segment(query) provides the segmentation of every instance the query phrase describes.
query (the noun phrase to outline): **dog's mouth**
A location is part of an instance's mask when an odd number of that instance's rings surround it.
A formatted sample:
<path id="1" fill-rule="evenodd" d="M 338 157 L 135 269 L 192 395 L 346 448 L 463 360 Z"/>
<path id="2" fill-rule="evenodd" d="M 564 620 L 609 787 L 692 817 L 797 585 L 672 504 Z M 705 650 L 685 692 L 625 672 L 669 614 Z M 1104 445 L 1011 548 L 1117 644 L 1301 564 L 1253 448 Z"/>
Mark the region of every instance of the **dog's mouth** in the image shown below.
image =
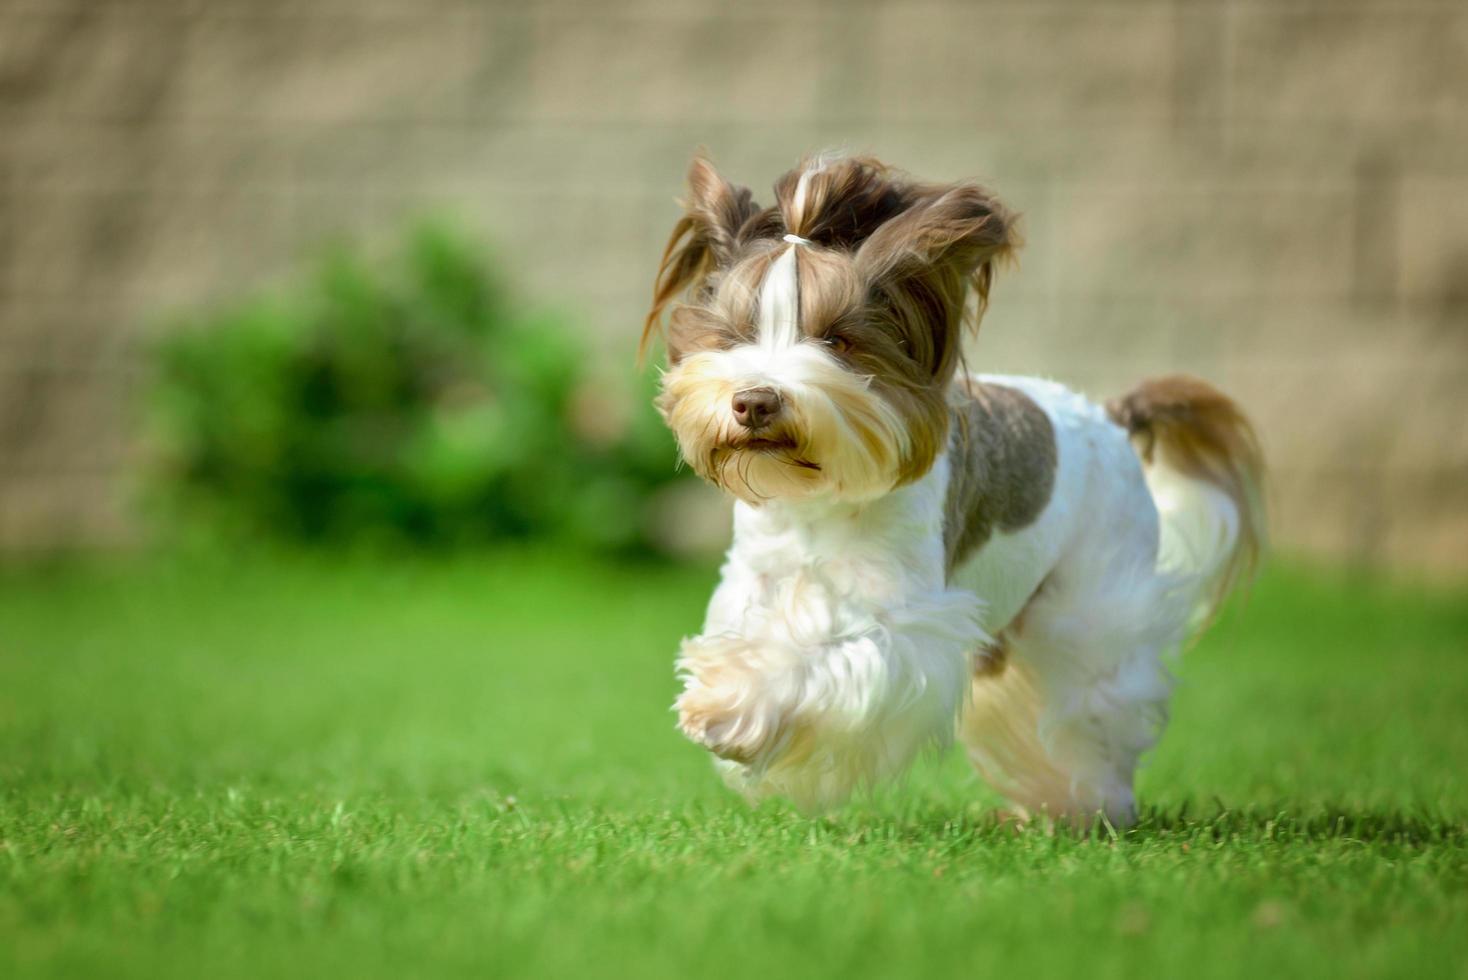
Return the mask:
<path id="1" fill-rule="evenodd" d="M 733 442 L 718 448 L 725 452 L 752 452 L 764 455 L 776 455 L 782 457 L 782 461 L 790 465 L 819 472 L 820 465 L 799 455 L 799 445 L 794 439 L 783 435 L 764 435 Z"/>

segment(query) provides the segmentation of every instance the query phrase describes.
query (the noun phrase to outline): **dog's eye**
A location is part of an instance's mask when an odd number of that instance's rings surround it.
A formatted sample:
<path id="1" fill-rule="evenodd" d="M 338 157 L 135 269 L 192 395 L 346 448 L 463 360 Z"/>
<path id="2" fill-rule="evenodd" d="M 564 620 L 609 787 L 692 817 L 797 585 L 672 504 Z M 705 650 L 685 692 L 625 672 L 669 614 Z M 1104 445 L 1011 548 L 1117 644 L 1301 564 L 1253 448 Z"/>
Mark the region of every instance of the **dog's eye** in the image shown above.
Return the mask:
<path id="1" fill-rule="evenodd" d="M 824 342 L 826 346 L 836 353 L 841 354 L 847 353 L 851 350 L 852 344 L 846 337 L 839 335 L 830 335 L 824 338 Z"/>

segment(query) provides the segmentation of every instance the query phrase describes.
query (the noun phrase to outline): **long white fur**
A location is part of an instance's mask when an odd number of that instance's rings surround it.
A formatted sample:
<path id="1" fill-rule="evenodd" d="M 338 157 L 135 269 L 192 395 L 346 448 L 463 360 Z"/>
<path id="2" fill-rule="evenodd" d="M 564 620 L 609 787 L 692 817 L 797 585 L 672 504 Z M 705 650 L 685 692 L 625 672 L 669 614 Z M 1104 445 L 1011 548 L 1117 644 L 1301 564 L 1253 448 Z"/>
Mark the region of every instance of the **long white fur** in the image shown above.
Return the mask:
<path id="1" fill-rule="evenodd" d="M 773 263 L 761 285 L 759 302 L 758 343 L 761 350 L 773 359 L 796 345 L 800 338 L 797 256 L 798 245 L 790 244 Z"/>
<path id="2" fill-rule="evenodd" d="M 758 748 L 751 759 L 719 763 L 730 783 L 751 797 L 780 794 L 811 808 L 838 803 L 861 784 L 899 773 L 926 746 L 944 744 L 957 729 L 976 768 L 1023 809 L 1086 818 L 1099 811 L 1121 824 L 1133 814 L 1132 778 L 1139 758 L 1161 733 L 1170 687 L 1166 658 L 1183 642 L 1209 576 L 1232 546 L 1232 535 L 1198 536 L 1190 526 L 1236 528 L 1239 517 L 1221 493 L 1178 494 L 1163 527 L 1143 470 L 1125 435 L 1098 406 L 1057 384 L 1030 378 L 982 377 L 1024 391 L 1046 412 L 1056 433 L 1058 464 L 1052 497 L 1037 521 L 1012 534 L 997 533 L 946 579 L 942 520 L 950 466 L 945 455 L 919 481 L 874 499 L 840 502 L 822 499 L 735 503 L 735 535 L 701 635 L 685 641 L 680 661 L 689 699 L 726 705 L 726 729 L 709 734 Z M 1008 669 L 995 676 L 971 671 L 975 654 L 1002 632 L 1008 647 Z M 1188 541 L 1165 552 L 1159 565 L 1159 540 Z M 787 355 L 810 348 L 797 340 Z"/>
<path id="3" fill-rule="evenodd" d="M 858 784 L 895 775 L 925 746 L 949 742 L 964 699 L 973 655 L 987 640 L 980 624 L 983 608 L 973 593 L 945 585 L 942 516 L 948 465 L 943 460 L 922 480 L 869 503 L 771 501 L 757 507 L 737 503 L 735 536 L 702 635 L 685 642 L 679 666 L 696 685 L 712 666 L 742 665 L 737 672 L 713 675 L 740 686 L 741 719 L 775 738 L 754 762 L 723 766 L 730 783 L 752 797 L 778 793 L 812 808 L 841 802 Z"/>

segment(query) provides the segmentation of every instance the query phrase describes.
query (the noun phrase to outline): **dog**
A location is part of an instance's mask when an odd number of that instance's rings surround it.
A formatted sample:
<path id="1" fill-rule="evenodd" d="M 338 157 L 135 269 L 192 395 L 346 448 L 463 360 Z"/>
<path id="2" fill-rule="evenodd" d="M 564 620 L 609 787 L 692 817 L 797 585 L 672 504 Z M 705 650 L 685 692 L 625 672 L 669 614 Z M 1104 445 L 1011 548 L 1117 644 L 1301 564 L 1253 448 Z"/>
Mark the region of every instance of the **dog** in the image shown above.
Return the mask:
<path id="1" fill-rule="evenodd" d="M 728 783 L 752 800 L 780 794 L 808 811 L 838 805 L 858 788 L 899 775 L 923 750 L 960 740 L 978 773 L 1010 801 L 1017 816 L 1125 826 L 1135 820 L 1134 772 L 1166 722 L 1172 656 L 1207 623 L 1229 590 L 1252 574 L 1263 542 L 1262 459 L 1254 428 L 1230 399 L 1201 380 L 1181 375 L 1151 379 L 1104 406 L 1047 379 L 969 374 L 961 346 L 986 309 L 998 267 L 1019 247 L 1015 214 L 977 183 L 925 184 L 868 157 L 811 156 L 776 181 L 772 206 L 762 206 L 700 155 L 691 164 L 684 210 L 663 253 L 642 347 L 661 335 L 668 355 L 656 403 L 689 467 L 734 499 L 734 535 L 701 634 L 684 640 L 676 664 L 683 688 L 675 707 L 683 734 L 712 753 Z"/>

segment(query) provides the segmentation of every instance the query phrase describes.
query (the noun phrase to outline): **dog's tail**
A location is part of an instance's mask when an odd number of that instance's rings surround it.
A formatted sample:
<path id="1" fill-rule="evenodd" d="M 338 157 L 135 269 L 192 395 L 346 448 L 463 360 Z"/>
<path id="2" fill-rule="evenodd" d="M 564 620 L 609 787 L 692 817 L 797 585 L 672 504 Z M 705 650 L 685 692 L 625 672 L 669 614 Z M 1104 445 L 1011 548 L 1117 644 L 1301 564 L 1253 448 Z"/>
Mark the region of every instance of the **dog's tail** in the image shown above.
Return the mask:
<path id="1" fill-rule="evenodd" d="M 1159 568 L 1197 583 L 1195 626 L 1206 625 L 1234 586 L 1252 577 L 1264 546 L 1266 531 L 1262 492 L 1264 461 L 1254 429 L 1235 403 L 1216 388 L 1192 376 L 1176 375 L 1145 380 L 1130 393 L 1107 404 L 1111 419 L 1127 430 L 1138 453 L 1161 520 Z"/>

